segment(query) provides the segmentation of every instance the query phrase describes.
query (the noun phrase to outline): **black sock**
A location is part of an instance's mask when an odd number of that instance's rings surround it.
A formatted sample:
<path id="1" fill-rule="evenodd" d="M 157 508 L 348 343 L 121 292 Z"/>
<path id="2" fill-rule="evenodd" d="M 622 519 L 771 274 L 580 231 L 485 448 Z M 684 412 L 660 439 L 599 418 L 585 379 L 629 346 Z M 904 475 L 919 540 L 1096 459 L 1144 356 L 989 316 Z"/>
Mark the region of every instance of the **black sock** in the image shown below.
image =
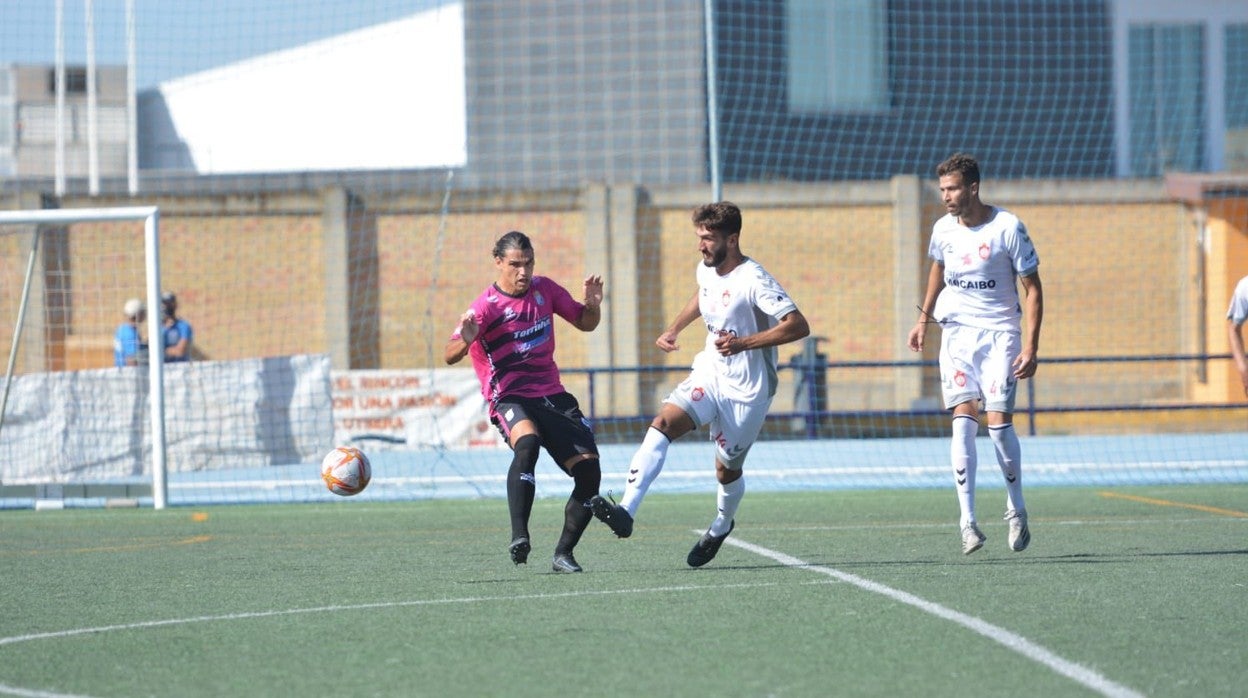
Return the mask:
<path id="1" fill-rule="evenodd" d="M 574 488 L 565 506 L 565 524 L 556 548 L 556 554 L 571 554 L 593 516 L 588 501 L 599 492 L 601 477 L 600 464 L 597 457 L 578 461 L 572 468 L 571 474 L 574 479 Z"/>
<path id="2" fill-rule="evenodd" d="M 507 479 L 507 494 L 513 540 L 522 537 L 529 538 L 528 524 L 535 495 L 535 478 L 534 473 L 540 441 L 536 435 L 527 435 L 520 438 L 515 446 L 513 460 L 509 469 Z"/>
<path id="3" fill-rule="evenodd" d="M 555 550 L 556 554 L 571 554 L 593 517 L 591 508 L 587 504 L 570 497 L 565 505 L 565 523 Z"/>

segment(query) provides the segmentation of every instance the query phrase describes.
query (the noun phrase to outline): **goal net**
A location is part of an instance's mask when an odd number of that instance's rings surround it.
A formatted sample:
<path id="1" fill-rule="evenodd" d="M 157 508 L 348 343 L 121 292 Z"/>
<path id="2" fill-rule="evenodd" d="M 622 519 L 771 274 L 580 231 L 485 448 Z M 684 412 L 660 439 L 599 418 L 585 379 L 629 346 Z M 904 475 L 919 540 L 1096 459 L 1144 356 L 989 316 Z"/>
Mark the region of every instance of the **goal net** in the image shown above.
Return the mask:
<path id="1" fill-rule="evenodd" d="M 1040 486 L 1248 481 L 1248 402 L 1229 353 L 1226 312 L 1235 283 L 1248 273 L 1248 3 L 1135 0 L 1041 0 L 1026 3 L 895 0 L 576 2 L 569 0 L 275 0 L 244 9 L 237 4 L 68 2 L 61 29 L 37 2 L 0 6 L 0 210 L 159 207 L 159 284 L 148 284 L 141 221 L 68 221 L 45 227 L 32 285 L 23 290 L 32 224 L 4 225 L 2 322 L 23 328 L 0 446 L 47 449 L 0 465 L 0 487 L 24 487 L 14 506 L 102 477 L 151 489 L 151 368 L 115 368 L 110 347 L 127 299 L 172 291 L 194 332 L 191 362 L 161 365 L 169 503 L 330 501 L 504 495 L 508 453 L 487 416 L 474 373 L 463 363 L 446 367 L 442 351 L 460 312 L 498 276 L 490 250 L 506 231 L 523 230 L 536 244 L 537 271 L 577 293 L 586 274 L 606 278 L 603 324 L 588 334 L 555 320 L 562 380 L 592 421 L 603 452 L 604 489 L 620 489 L 628 462 L 665 395 L 684 378 L 704 336 L 695 322 L 670 354 L 654 342 L 693 294 L 697 251 L 690 210 L 719 197 L 743 207 L 742 247 L 781 282 L 811 323 L 810 339 L 779 348 L 779 383 L 762 439 L 749 453 L 750 488 L 948 487 L 951 476 L 934 330 L 922 354 L 906 347 L 926 285 L 931 226 L 944 212 L 933 169 L 955 151 L 980 159 L 983 200 L 1019 215 L 1039 250 L 1046 304 L 1037 375 L 1022 385 L 1016 407 L 1027 483 Z M 374 459 L 374 484 L 355 498 L 334 498 L 318 480 L 319 457 L 334 445 L 358 445 Z M 705 428 L 675 443 L 657 491 L 706 491 L 712 458 Z M 563 495 L 571 485 L 543 455 L 538 492 Z M 979 464 L 991 470 L 997 459 L 985 431 L 979 440 Z M 85 51 L 89 6 L 95 56 Z"/>
<path id="2" fill-rule="evenodd" d="M 300 463 L 329 448 L 330 406 L 328 358 L 322 355 L 209 362 L 187 361 L 173 354 L 166 312 L 177 297 L 161 287 L 159 213 L 156 207 L 0 212 L 0 259 L 5 287 L 0 295 L 0 337 L 9 348 L 0 415 L 0 504 L 10 506 L 63 507 L 68 502 L 85 505 L 168 505 L 168 473 L 190 474 Z M 174 279 L 182 276 L 181 264 L 174 264 Z"/>

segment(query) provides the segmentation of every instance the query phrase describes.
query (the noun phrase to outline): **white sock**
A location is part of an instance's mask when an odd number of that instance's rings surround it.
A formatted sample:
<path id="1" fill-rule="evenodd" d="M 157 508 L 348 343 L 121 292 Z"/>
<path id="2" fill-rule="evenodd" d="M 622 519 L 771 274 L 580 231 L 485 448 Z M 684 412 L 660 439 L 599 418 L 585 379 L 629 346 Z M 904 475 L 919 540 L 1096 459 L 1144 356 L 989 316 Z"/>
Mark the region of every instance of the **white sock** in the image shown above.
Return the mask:
<path id="1" fill-rule="evenodd" d="M 1022 492 L 1021 471 L 1021 449 L 1020 442 L 1011 423 L 997 426 L 989 426 L 989 434 L 994 444 L 998 463 L 1005 479 L 1007 494 L 1006 510 L 1026 511 Z"/>
<path id="2" fill-rule="evenodd" d="M 717 500 L 718 515 L 709 528 L 711 535 L 720 536 L 728 532 L 745 490 L 744 475 L 729 484 L 719 484 Z"/>
<path id="3" fill-rule="evenodd" d="M 634 519 L 638 509 L 649 487 L 662 470 L 670 441 L 666 435 L 654 428 L 649 428 L 641 445 L 631 460 L 624 492 L 620 504 Z"/>
<path id="4" fill-rule="evenodd" d="M 979 424 L 974 418 L 966 415 L 957 415 L 953 418 L 952 427 L 951 461 L 953 468 L 960 509 L 960 528 L 976 522 L 974 497 L 975 491 L 975 479 L 977 467 L 977 455 L 975 443 Z"/>

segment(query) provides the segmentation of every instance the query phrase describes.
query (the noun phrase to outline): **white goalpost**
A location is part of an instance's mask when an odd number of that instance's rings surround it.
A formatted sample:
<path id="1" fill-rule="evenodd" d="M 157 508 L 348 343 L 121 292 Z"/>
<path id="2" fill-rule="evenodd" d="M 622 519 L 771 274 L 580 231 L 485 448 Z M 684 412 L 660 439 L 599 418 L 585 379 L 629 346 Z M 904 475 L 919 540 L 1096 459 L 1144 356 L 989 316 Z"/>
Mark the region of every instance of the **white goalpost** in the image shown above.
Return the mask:
<path id="1" fill-rule="evenodd" d="M 51 225 L 66 225 L 78 223 L 143 221 L 144 230 L 144 255 L 146 307 L 150 310 L 147 315 L 147 330 L 150 341 L 159 341 L 162 320 L 160 312 L 161 286 L 159 259 L 159 208 L 154 206 L 134 207 L 32 210 L 0 212 L 0 226 L 33 226 L 30 249 L 6 371 L 3 396 L 0 400 L 0 434 L 3 434 L 10 390 L 13 381 L 32 282 L 35 276 L 43 227 Z M 163 388 L 164 366 L 163 351 L 149 351 L 148 376 L 149 421 L 151 440 L 151 472 L 153 505 L 156 510 L 167 507 L 167 472 Z"/>

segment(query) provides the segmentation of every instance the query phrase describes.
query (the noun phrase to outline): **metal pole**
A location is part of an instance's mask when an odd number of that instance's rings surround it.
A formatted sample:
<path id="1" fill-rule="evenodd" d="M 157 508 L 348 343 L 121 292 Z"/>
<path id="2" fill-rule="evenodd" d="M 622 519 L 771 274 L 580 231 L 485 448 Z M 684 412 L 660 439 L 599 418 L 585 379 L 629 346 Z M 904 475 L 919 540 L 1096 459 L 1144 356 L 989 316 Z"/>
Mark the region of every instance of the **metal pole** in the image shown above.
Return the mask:
<path id="1" fill-rule="evenodd" d="M 94 0 L 86 0 L 85 5 L 86 56 L 87 66 L 87 122 L 88 144 L 88 182 L 90 195 L 94 196 L 100 193 L 98 126 L 98 97 L 97 92 L 94 17 Z"/>
<path id="2" fill-rule="evenodd" d="M 712 191 L 712 201 L 719 202 L 722 198 L 722 186 L 719 157 L 718 111 L 717 102 L 715 33 L 713 0 L 704 0 L 704 16 L 706 44 L 706 98 L 707 105 L 709 166 Z"/>
<path id="3" fill-rule="evenodd" d="M 163 315 L 160 311 L 161 306 L 160 271 L 159 266 L 158 211 L 154 211 L 145 221 L 145 248 L 147 276 L 149 366 L 150 394 L 150 425 L 152 437 L 153 496 L 155 509 L 164 509 L 167 505 L 167 475 L 163 389 Z"/>
<path id="4" fill-rule="evenodd" d="M 55 9 L 55 82 L 56 101 L 55 114 L 54 192 L 57 197 L 64 196 L 66 191 L 65 154 L 65 71 L 64 28 L 64 0 L 56 0 Z"/>
<path id="5" fill-rule="evenodd" d="M 34 231 L 24 284 L 21 297 L 11 349 L 8 360 L 3 396 L 0 400 L 0 429 L 2 429 L 15 367 L 25 315 L 28 305 L 28 301 L 41 235 L 41 227 L 36 224 Z"/>
<path id="6" fill-rule="evenodd" d="M 127 153 L 128 191 L 132 197 L 139 193 L 137 141 L 137 59 L 136 42 L 137 28 L 135 0 L 127 0 L 126 7 L 127 78 Z"/>

